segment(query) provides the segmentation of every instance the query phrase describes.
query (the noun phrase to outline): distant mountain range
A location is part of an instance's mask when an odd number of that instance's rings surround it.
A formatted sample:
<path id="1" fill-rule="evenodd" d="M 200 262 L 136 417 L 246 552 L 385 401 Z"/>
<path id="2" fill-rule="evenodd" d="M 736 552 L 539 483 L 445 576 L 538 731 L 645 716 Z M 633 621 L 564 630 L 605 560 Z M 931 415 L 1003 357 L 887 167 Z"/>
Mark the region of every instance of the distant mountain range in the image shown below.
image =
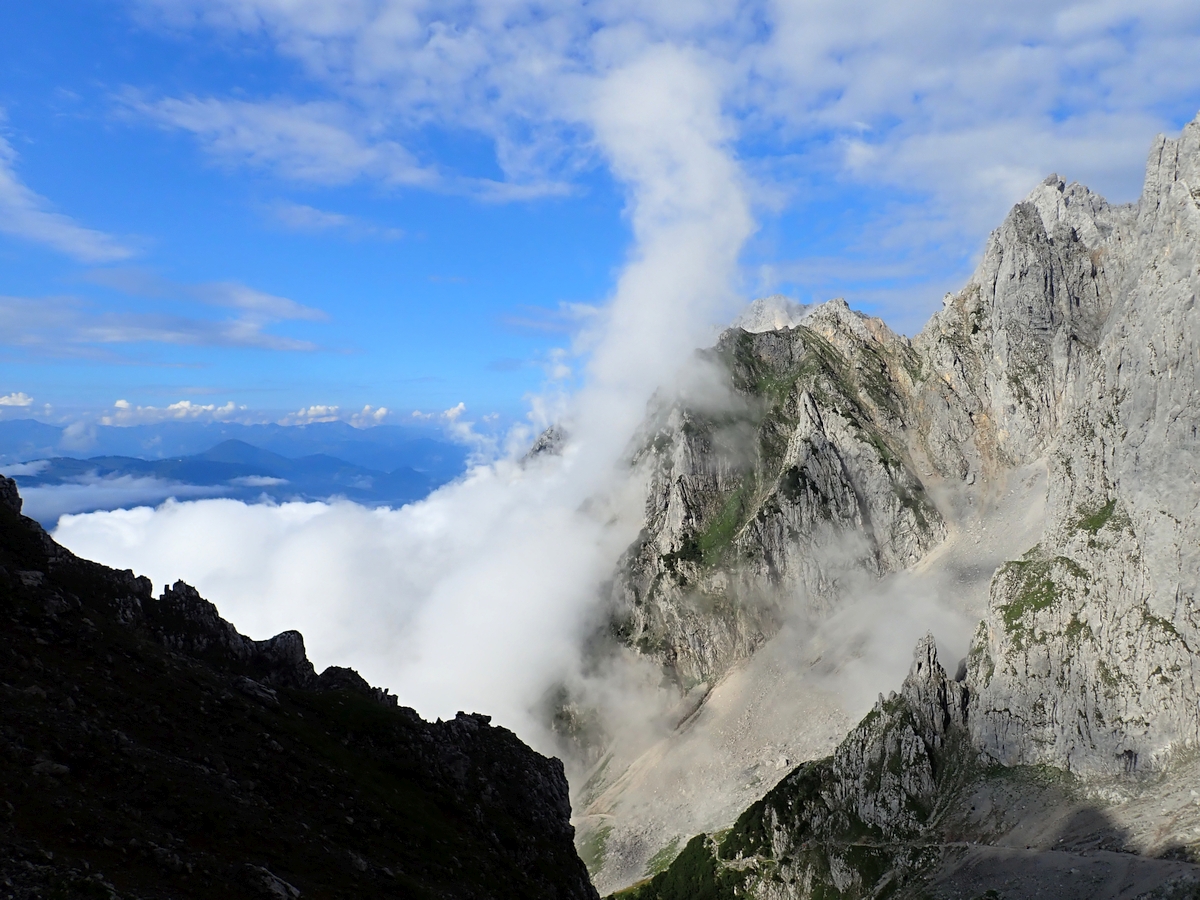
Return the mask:
<path id="1" fill-rule="evenodd" d="M 389 472 L 405 466 L 427 474 L 439 484 L 456 477 L 464 470 L 467 448 L 432 436 L 422 429 L 388 425 L 360 429 L 343 422 L 325 422 L 291 426 L 272 424 L 252 425 L 212 422 L 166 422 L 129 426 L 54 426 L 31 419 L 0 421 L 0 466 L 53 457 L 120 456 L 151 460 L 197 455 L 226 440 L 237 440 L 291 459 L 323 453 L 359 466 Z"/>
<path id="2" fill-rule="evenodd" d="M 224 497 L 248 501 L 322 500 L 338 496 L 369 505 L 398 505 L 420 499 L 465 471 L 467 448 L 394 425 L 361 429 L 339 422 L 294 426 L 175 422 L 126 427 L 96 426 L 81 432 L 28 419 L 0 422 L 0 466 L 20 484 L 27 498 L 27 512 L 51 528 L 62 514 L 121 508 L 175 498 Z M 69 452 L 76 447 L 93 451 L 85 458 Z"/>

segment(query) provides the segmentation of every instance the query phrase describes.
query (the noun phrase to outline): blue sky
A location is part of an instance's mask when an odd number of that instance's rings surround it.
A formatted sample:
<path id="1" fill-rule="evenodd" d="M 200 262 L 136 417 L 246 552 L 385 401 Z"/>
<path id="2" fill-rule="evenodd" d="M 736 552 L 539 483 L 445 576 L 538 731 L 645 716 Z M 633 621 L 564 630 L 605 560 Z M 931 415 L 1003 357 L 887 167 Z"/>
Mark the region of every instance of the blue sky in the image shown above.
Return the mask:
<path id="1" fill-rule="evenodd" d="M 302 419 L 329 415 L 401 422 L 466 403 L 467 418 L 520 419 L 534 396 L 578 377 L 591 344 L 585 334 L 638 246 L 637 198 L 654 194 L 642 171 L 655 153 L 608 126 L 597 105 L 611 79 L 660 47 L 687 55 L 718 97 L 712 137 L 751 206 L 751 236 L 735 238 L 737 295 L 744 298 L 779 291 L 808 302 L 841 295 L 911 335 L 948 291 L 963 284 L 988 232 L 1009 206 L 1052 170 L 1084 182 L 1120 202 L 1135 199 L 1149 142 L 1157 131 L 1177 129 L 1200 109 L 1200 8 L 1194 3 L 974 3 L 735 2 L 588 3 L 385 0 L 136 0 L 100 3 L 48 1 L 7 5 L 0 40 L 0 396 L 3 417 L 147 419 L 167 415 Z M 716 305 L 673 314 L 718 318 L 733 307 Z"/>

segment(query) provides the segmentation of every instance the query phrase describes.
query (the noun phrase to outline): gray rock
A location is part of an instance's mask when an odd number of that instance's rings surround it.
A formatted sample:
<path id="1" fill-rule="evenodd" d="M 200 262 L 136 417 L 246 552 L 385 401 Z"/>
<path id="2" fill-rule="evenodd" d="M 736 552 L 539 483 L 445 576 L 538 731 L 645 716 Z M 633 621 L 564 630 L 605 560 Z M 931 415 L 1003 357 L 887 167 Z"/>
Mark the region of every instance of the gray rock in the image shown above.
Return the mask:
<path id="1" fill-rule="evenodd" d="M 924 560 L 946 533 L 951 514 L 933 506 L 941 484 L 981 496 L 1021 467 L 1045 467 L 1049 475 L 1044 526 L 1036 547 L 994 570 L 986 609 L 960 676 L 950 681 L 937 664 L 932 639 L 923 640 L 901 693 L 881 702 L 828 759 L 803 765 L 741 817 L 733 832 L 748 835 L 745 860 L 721 850 L 715 872 L 759 897 L 803 897 L 821 889 L 858 897 L 938 871 L 930 896 L 973 896 L 997 872 L 1018 896 L 1035 896 L 1070 867 L 1097 879 L 1136 852 L 1122 896 L 1134 897 L 1195 878 L 1200 818 L 1179 826 L 1192 801 L 1170 799 L 1195 780 L 1200 734 L 1200 312 L 1200 116 L 1178 138 L 1155 141 L 1139 202 L 1115 207 L 1087 189 L 1052 175 L 1016 206 L 989 240 L 977 271 L 910 342 L 834 300 L 775 330 L 727 332 L 714 350 L 743 406 L 717 417 L 677 403 L 655 411 L 635 460 L 649 470 L 646 528 L 613 580 L 616 631 L 632 646 L 668 664 L 682 687 L 701 679 L 715 685 L 734 660 L 752 653 L 790 611 L 816 617 L 837 609 L 851 576 L 877 578 Z M 977 815 L 966 790 L 984 810 L 1020 804 L 1038 812 L 1029 822 Z M 1023 828 L 1043 843 L 1027 858 L 1011 852 Z M 1025 767 L 1001 785 L 984 766 Z M 1043 776 L 1074 786 L 1050 801 Z M 957 833 L 980 843 L 968 852 L 945 843 Z M 1063 840 L 1079 841 L 1081 855 L 1061 855 Z M 950 777 L 975 766 L 970 785 Z"/>
<path id="2" fill-rule="evenodd" d="M 909 343 L 881 323 L 853 312 L 839 299 L 811 311 L 799 327 L 754 333 L 732 328 L 708 356 L 727 381 L 733 402 L 715 411 L 679 402 L 658 402 L 633 455 L 634 464 L 647 470 L 646 528 L 619 565 L 612 592 L 614 631 L 627 643 L 661 660 L 683 689 L 718 677 L 775 633 L 787 614 L 827 612 L 838 604 L 844 576 L 865 572 L 874 577 L 912 565 L 945 536 L 944 521 L 925 491 L 908 446 L 902 413 L 905 397 L 911 394 L 916 360 Z"/>
<path id="3" fill-rule="evenodd" d="M 262 895 L 280 900 L 297 900 L 301 895 L 300 890 L 277 876 L 264 867 L 251 865 L 246 867 L 251 882 L 259 891 Z"/>
<path id="4" fill-rule="evenodd" d="M 738 403 L 717 413 L 665 402 L 653 412 L 633 460 L 649 472 L 645 530 L 621 562 L 612 590 L 614 630 L 626 643 L 662 661 L 683 688 L 717 678 L 769 638 L 788 614 L 822 615 L 836 608 L 852 572 L 877 578 L 916 563 L 947 534 L 942 516 L 925 491 L 921 471 L 971 484 L 1042 459 L 1049 464 L 1049 505 L 1044 539 L 1033 552 L 996 572 L 987 616 L 973 643 L 968 670 L 974 739 L 1003 763 L 1044 763 L 1096 774 L 1151 769 L 1200 741 L 1200 617 L 1196 596 L 1200 567 L 1200 323 L 1200 118 L 1177 139 L 1155 141 L 1140 202 L 1116 208 L 1085 188 L 1051 175 L 1018 205 L 990 238 L 978 270 L 911 343 L 835 299 L 774 330 L 725 332 L 712 353 Z M 783 307 L 773 299 L 756 306 L 760 318 Z"/>
<path id="5" fill-rule="evenodd" d="M 1200 422 L 1200 319 L 1195 307 L 1200 264 L 1200 126 L 1198 119 L 1176 140 L 1158 139 L 1152 151 L 1142 198 L 1115 217 L 1096 202 L 1076 211 L 1075 233 L 1099 236 L 1089 254 L 1098 260 L 1094 280 L 1100 287 L 1089 342 L 1074 341 L 1071 359 L 1056 354 L 1047 368 L 1062 371 L 1055 421 L 1046 450 L 1051 465 L 1047 534 L 1035 552 L 1004 567 L 993 581 L 989 611 L 971 650 L 972 728 L 979 746 L 1003 763 L 1046 763 L 1097 776 L 1157 769 L 1200 741 L 1200 610 L 1195 602 L 1200 568 L 1200 483 L 1197 432 Z"/>

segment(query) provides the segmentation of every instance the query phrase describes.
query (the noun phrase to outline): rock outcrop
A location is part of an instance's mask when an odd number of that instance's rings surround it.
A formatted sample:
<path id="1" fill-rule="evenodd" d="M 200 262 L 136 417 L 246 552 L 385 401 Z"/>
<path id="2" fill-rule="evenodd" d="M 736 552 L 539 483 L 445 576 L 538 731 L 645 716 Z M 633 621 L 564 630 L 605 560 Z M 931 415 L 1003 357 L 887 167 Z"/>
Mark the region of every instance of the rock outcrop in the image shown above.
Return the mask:
<path id="1" fill-rule="evenodd" d="M 1043 542 L 1025 558 L 1007 565 L 994 580 L 989 612 L 972 649 L 976 741 L 1004 763 L 1046 763 L 1086 774 L 1100 775 L 1160 767 L 1200 743 L 1200 606 L 1196 605 L 1200 569 L 1200 315 L 1195 308 L 1200 280 L 1200 119 L 1175 140 L 1158 139 L 1151 154 L 1144 192 L 1138 204 L 1114 216 L 1095 215 L 1098 225 L 1089 231 L 1085 213 L 1104 208 L 1095 202 L 1076 215 L 1075 233 L 1096 235 L 1088 255 L 1096 258 L 1097 323 L 1064 368 L 1056 430 L 1047 448 L 1051 472 L 1049 520 Z"/>
<path id="2" fill-rule="evenodd" d="M 632 460 L 650 471 L 645 530 L 620 563 L 612 593 L 613 629 L 619 639 L 660 660 L 683 689 L 717 678 L 776 631 L 784 617 L 798 608 L 818 613 L 836 606 L 842 579 L 866 573 L 873 577 L 912 565 L 944 536 L 944 523 L 917 474 L 905 434 L 903 399 L 912 393 L 918 362 L 910 345 L 878 320 L 865 319 L 837 300 L 805 314 L 803 325 L 756 333 L 732 328 L 705 357 L 729 393 L 707 407 L 685 402 L 660 402 Z"/>
<path id="3" fill-rule="evenodd" d="M 20 900 L 42 896 L 119 898 L 264 897 L 594 898 L 596 894 L 574 849 L 566 778 L 561 761 L 540 756 L 486 716 L 461 713 L 452 721 L 429 723 L 351 670 L 334 667 L 316 675 L 296 631 L 258 642 L 243 636 L 192 588 L 180 581 L 154 598 L 149 580 L 75 558 L 21 512 L 14 482 L 0 478 L 0 882 L 2 895 Z"/>
<path id="4" fill-rule="evenodd" d="M 1050 465 L 1049 509 L 1043 542 L 996 573 L 989 611 L 971 650 L 975 739 L 1003 763 L 1045 763 L 1098 774 L 1150 765 L 1200 741 L 1200 612 L 1196 600 L 1200 555 L 1200 312 L 1200 126 L 1198 119 L 1177 140 L 1157 140 L 1140 201 L 1116 208 L 1083 187 L 1052 176 L 1016 206 L 989 241 L 977 272 L 911 343 L 835 300 L 804 314 L 803 324 L 754 334 L 735 329 L 724 334 L 710 358 L 727 375 L 733 400 L 715 414 L 676 403 L 660 410 L 636 459 L 651 470 L 645 532 L 623 560 L 614 587 L 615 631 L 627 643 L 662 660 L 683 687 L 715 679 L 774 632 L 789 604 L 819 614 L 838 605 L 840 585 L 854 572 L 876 577 L 914 564 L 946 534 L 942 517 L 923 484 L 923 473 L 957 480 L 987 477 L 1042 458 Z"/>
<path id="5" fill-rule="evenodd" d="M 1196 774 L 1195 766 L 1182 773 L 1183 789 L 1154 784 L 1125 810 L 1125 820 L 1138 821 L 1157 806 L 1181 807 L 1165 841 L 1161 822 L 1139 834 L 1069 776 L 1045 769 L 1000 767 L 971 743 L 968 686 L 950 679 L 939 663 L 931 634 L 918 644 L 910 672 L 900 691 L 880 700 L 830 757 L 798 766 L 720 835 L 696 835 L 664 871 L 621 895 L 629 900 L 756 897 L 777 899 L 894 897 L 951 898 L 1000 896 L 1033 900 L 1050 895 L 1067 900 L 1087 900 L 1102 883 L 1111 898 L 1191 898 L 1200 890 L 1200 846 L 1178 838 L 1200 823 L 1200 807 L 1186 793 Z"/>
<path id="6" fill-rule="evenodd" d="M 712 426 L 694 427 L 686 409 L 671 409 L 644 454 L 656 456 L 646 531 L 617 577 L 618 599 L 633 626 L 620 633 L 682 672 L 719 673 L 722 662 L 753 651 L 754 635 L 771 628 L 784 601 L 740 600 L 767 586 L 817 612 L 840 601 L 823 534 L 850 541 L 849 568 L 877 576 L 913 563 L 945 533 L 937 509 L 889 501 L 918 495 L 933 507 L 931 482 L 996 483 L 1019 466 L 1043 464 L 1049 472 L 1045 524 L 1039 543 L 998 568 L 960 680 L 947 680 L 925 640 L 901 693 L 879 703 L 829 759 L 806 764 L 789 775 L 722 838 L 697 837 L 671 867 L 640 889 L 639 898 L 678 896 L 702 883 L 709 896 L 875 896 L 890 890 L 930 896 L 972 896 L 1005 881 L 1004 896 L 1039 896 L 1062 871 L 1096 873 L 1105 852 L 1125 853 L 1118 896 L 1194 896 L 1197 871 L 1161 860 L 1200 861 L 1196 758 L 1200 738 L 1200 315 L 1200 117 L 1176 139 L 1159 138 L 1152 149 L 1143 194 L 1136 204 L 1114 207 L 1082 186 L 1051 176 L 1014 209 L 990 239 L 976 273 L 911 343 L 835 302 L 805 313 L 802 325 L 759 333 L 727 332 L 716 351 L 757 416 L 744 416 L 757 448 L 770 433 L 785 435 L 787 451 L 755 455 L 744 471 L 722 461 Z M 692 534 L 707 552 L 717 522 L 732 522 L 725 556 L 700 556 L 692 569 L 671 568 Z M 803 444 L 804 491 L 796 512 L 779 500 L 793 447 Z M 752 499 L 744 514 L 721 518 L 739 488 Z M 1029 811 L 1025 823 L 998 812 L 1007 803 Z M 687 602 L 691 586 L 726 605 Z M 1082 877 L 1058 896 L 1089 896 Z M 765 357 L 770 378 L 753 379 Z"/>

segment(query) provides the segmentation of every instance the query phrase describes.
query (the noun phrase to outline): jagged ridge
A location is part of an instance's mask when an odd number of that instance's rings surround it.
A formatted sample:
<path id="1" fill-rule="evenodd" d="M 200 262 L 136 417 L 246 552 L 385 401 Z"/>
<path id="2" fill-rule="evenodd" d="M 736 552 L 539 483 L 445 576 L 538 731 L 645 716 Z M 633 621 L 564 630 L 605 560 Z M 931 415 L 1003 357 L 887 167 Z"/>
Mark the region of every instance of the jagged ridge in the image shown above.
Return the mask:
<path id="1" fill-rule="evenodd" d="M 756 843 L 730 844 L 752 854 L 740 861 L 723 857 L 725 844 L 698 838 L 646 896 L 683 896 L 677 876 L 712 870 L 704 891 L 748 891 L 757 896 L 865 896 L 912 878 L 918 892 L 991 872 L 1016 884 L 1015 896 L 1038 896 L 1061 870 L 1040 833 L 1031 845 L 1037 858 L 1017 861 L 1033 874 L 1027 879 L 979 849 L 953 848 L 956 833 L 995 847 L 1025 826 L 977 822 L 955 797 L 988 795 L 987 803 L 1027 803 L 1053 818 L 1032 789 L 1057 791 L 1063 803 L 1096 820 L 1090 847 L 1195 859 L 1200 825 L 1195 794 L 1195 757 L 1200 738 L 1200 613 L 1195 594 L 1200 563 L 1200 331 L 1195 302 L 1200 291 L 1200 117 L 1176 141 L 1160 137 L 1152 148 L 1143 195 L 1137 204 L 1115 208 L 1085 188 L 1052 176 L 1016 207 L 990 239 L 978 271 L 911 344 L 912 379 L 894 378 L 901 431 L 890 433 L 920 470 L 943 478 L 997 480 L 1015 466 L 1044 459 L 1050 472 L 1046 526 L 1039 544 L 995 572 L 984 619 L 972 642 L 965 673 L 966 715 L 954 725 L 963 765 L 979 771 L 949 794 L 930 751 L 928 767 L 914 740 L 902 741 L 882 704 L 829 759 L 797 771 L 768 796 L 802 811 Z M 835 850 L 853 824 L 875 828 L 863 812 L 882 804 L 899 817 L 907 850 L 936 853 L 866 878 Z M 871 760 L 858 757 L 857 777 L 836 763 L 865 741 L 887 757 L 886 732 L 913 751 L 895 758 L 915 767 L 917 792 L 864 783 Z M 1196 875 L 1128 857 L 1119 864 L 1142 874 L 1122 886 L 1121 897 L 1172 891 L 1171 880 Z M 818 842 L 818 862 L 786 865 L 777 855 L 806 836 Z M 825 335 L 839 350 L 868 320 L 861 317 Z M 924 796 L 948 811 L 914 824 Z M 1005 773 L 1008 794 L 993 788 L 980 773 Z M 844 354 L 870 370 L 878 353 L 863 356 L 861 348 Z M 1057 840 L 1088 844 L 1068 822 Z M 1161 799 L 1184 789 L 1181 810 L 1175 801 Z M 756 869 L 761 856 L 777 870 Z"/>
<path id="2" fill-rule="evenodd" d="M 240 634 L 189 586 L 179 582 L 154 599 L 148 579 L 75 558 L 21 512 L 15 483 L 0 478 L 0 879 L 10 897 L 89 896 L 114 898 L 279 897 L 595 898 L 595 892 L 573 847 L 567 786 L 561 762 L 538 755 L 486 716 L 461 714 L 453 721 L 428 723 L 349 669 L 334 667 L 316 675 L 296 631 L 255 642 Z"/>
<path id="3" fill-rule="evenodd" d="M 620 640 L 660 659 L 683 688 L 715 679 L 777 631 L 784 611 L 800 596 L 815 612 L 837 604 L 839 577 L 852 570 L 877 576 L 913 564 L 944 536 L 944 523 L 915 472 L 900 413 L 920 368 L 910 346 L 877 320 L 864 320 L 838 301 L 808 314 L 803 325 L 758 333 L 731 328 L 705 357 L 726 379 L 733 400 L 715 412 L 673 402 L 655 412 L 633 463 L 650 469 L 645 531 L 620 563 L 613 589 L 613 629 Z"/>

